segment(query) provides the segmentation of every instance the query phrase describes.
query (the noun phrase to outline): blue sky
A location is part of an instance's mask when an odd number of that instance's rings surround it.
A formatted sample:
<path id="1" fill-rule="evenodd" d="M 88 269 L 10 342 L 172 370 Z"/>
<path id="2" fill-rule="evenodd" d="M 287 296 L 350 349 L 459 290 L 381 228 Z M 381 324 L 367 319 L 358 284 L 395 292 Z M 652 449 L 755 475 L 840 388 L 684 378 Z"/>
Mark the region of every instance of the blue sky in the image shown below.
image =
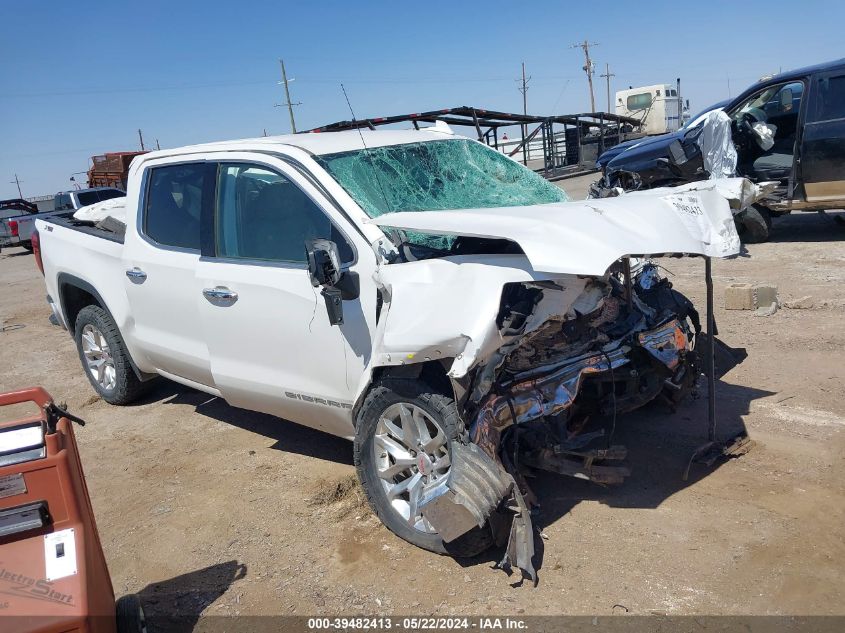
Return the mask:
<path id="1" fill-rule="evenodd" d="M 600 73 L 608 62 L 614 74 L 612 90 L 682 78 L 682 89 L 695 111 L 738 92 L 763 75 L 845 56 L 841 32 L 845 17 L 845 4 L 837 2 L 716 2 L 588 3 L 491 1 L 462 8 L 459 2 L 243 2 L 146 0 L 139 2 L 0 0 L 0 198 L 18 197 L 12 179 L 17 172 L 25 196 L 48 194 L 71 187 L 70 174 L 86 170 L 93 153 L 138 149 L 137 128 L 143 129 L 146 143 L 167 146 L 289 132 L 287 111 L 273 106 L 283 100 L 277 59 L 284 56 L 291 85 L 299 130 L 351 117 L 339 86 L 343 81 L 358 118 L 464 105 L 519 112 L 523 103 L 515 81 L 524 60 L 529 75 L 528 110 L 537 114 L 580 112 L 590 108 L 581 50 L 569 47 L 585 38 L 600 44 L 591 50 Z M 596 107 L 606 107 L 604 79 L 597 78 Z"/>

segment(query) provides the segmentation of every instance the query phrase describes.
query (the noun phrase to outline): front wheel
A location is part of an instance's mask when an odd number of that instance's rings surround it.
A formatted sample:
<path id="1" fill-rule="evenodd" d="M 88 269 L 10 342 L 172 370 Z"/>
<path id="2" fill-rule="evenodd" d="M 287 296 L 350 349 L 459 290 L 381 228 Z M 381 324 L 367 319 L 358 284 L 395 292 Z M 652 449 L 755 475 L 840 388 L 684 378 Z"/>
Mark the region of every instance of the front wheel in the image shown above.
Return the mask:
<path id="1" fill-rule="evenodd" d="M 752 205 L 735 215 L 735 221 L 738 233 L 742 243 L 762 243 L 768 241 L 771 235 L 772 223 L 771 214 L 767 208 L 757 205 Z"/>
<path id="2" fill-rule="evenodd" d="M 79 356 L 89 381 L 97 393 L 108 403 L 118 405 L 128 404 L 137 399 L 147 389 L 147 383 L 141 382 L 132 367 L 128 353 L 116 325 L 108 313 L 101 306 L 91 305 L 82 309 L 78 314 L 75 325 L 75 339 Z"/>
<path id="3" fill-rule="evenodd" d="M 418 511 L 423 489 L 430 482 L 448 476 L 451 466 L 451 445 L 458 437 L 461 423 L 455 402 L 451 397 L 438 392 L 420 379 L 396 379 L 379 382 L 368 394 L 359 413 L 354 446 L 354 457 L 358 475 L 372 509 L 386 527 L 409 543 L 430 551 L 462 557 L 475 556 L 492 546 L 493 540 L 489 526 L 474 529 L 446 544 L 435 529 Z"/>

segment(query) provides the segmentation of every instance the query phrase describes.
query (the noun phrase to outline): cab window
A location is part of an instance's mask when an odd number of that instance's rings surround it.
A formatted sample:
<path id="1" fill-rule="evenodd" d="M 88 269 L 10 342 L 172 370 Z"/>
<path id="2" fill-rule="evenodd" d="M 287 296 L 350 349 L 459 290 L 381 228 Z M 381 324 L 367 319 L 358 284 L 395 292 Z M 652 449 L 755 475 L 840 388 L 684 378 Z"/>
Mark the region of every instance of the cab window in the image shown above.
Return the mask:
<path id="1" fill-rule="evenodd" d="M 216 253 L 220 257 L 302 264 L 306 262 L 306 240 L 318 238 L 330 239 L 337 244 L 342 262 L 351 262 L 354 258 L 351 247 L 320 207 L 294 183 L 277 172 L 251 164 L 229 164 L 221 164 L 218 171 L 215 228 Z"/>
<path id="2" fill-rule="evenodd" d="M 627 109 L 630 111 L 640 110 L 648 108 L 652 105 L 652 95 L 649 93 L 640 93 L 642 94 L 631 95 L 627 97 Z"/>
<path id="3" fill-rule="evenodd" d="M 151 168 L 149 174 L 143 228 L 145 234 L 160 245 L 195 250 L 200 250 L 200 221 L 202 209 L 209 195 L 209 183 L 213 181 L 213 174 L 208 163 L 193 163 L 172 165 Z"/>

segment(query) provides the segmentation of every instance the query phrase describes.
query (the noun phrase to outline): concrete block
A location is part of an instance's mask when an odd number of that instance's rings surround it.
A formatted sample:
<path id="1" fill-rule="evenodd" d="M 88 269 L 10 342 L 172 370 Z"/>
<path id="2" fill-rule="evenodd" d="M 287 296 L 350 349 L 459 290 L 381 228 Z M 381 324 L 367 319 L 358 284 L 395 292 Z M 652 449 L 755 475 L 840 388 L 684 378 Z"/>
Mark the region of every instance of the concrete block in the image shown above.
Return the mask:
<path id="1" fill-rule="evenodd" d="M 765 308 L 773 304 L 777 307 L 778 301 L 778 292 L 776 286 L 765 284 L 754 284 L 754 294 L 755 308 Z"/>
<path id="2" fill-rule="evenodd" d="M 759 308 L 767 308 L 773 304 L 777 305 L 777 287 L 769 284 L 733 283 L 727 286 L 725 290 L 725 309 L 730 310 L 756 310 Z"/>
<path id="3" fill-rule="evenodd" d="M 807 295 L 797 299 L 785 302 L 784 306 L 789 309 L 812 309 L 814 306 L 814 302 L 811 296 Z"/>
<path id="4" fill-rule="evenodd" d="M 746 283 L 732 283 L 727 286 L 725 290 L 725 310 L 750 310 L 754 309 L 754 296 L 752 284 Z"/>

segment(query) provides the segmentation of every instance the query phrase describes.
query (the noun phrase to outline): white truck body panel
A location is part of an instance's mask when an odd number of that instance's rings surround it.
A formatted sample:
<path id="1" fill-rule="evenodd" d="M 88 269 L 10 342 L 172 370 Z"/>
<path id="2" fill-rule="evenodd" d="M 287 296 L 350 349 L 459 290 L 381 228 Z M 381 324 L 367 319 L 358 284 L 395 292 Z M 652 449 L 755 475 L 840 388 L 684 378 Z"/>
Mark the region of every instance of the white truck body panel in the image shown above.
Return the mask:
<path id="1" fill-rule="evenodd" d="M 554 279 L 562 288 L 554 303 L 544 305 L 545 315 L 566 312 L 585 286 L 579 275 L 602 276 L 619 256 L 676 252 L 724 257 L 737 253 L 739 246 L 728 201 L 712 187 L 675 193 L 659 190 L 601 200 L 530 207 L 390 214 L 373 221 L 311 155 L 345 150 L 369 147 L 444 139 L 441 132 L 412 131 L 392 132 L 349 132 L 272 137 L 153 152 L 137 157 L 130 168 L 125 210 L 126 231 L 123 245 L 52 222 L 38 221 L 47 289 L 60 314 L 66 314 L 59 286 L 60 275 L 71 276 L 94 288 L 117 324 L 132 358 L 140 372 L 159 374 L 222 397 L 235 406 L 269 413 L 344 437 L 354 436 L 353 407 L 367 390 L 374 368 L 451 358 L 451 375 L 460 377 L 503 344 L 495 322 L 504 283 Z M 359 275 L 359 298 L 343 301 L 344 323 L 331 326 L 318 288 L 312 287 L 306 266 L 202 257 L 197 251 L 161 246 L 144 236 L 141 225 L 146 168 L 189 161 L 250 162 L 284 175 L 316 203 L 352 245 L 356 258 L 342 269 Z M 392 248 L 380 224 L 430 232 L 505 238 L 518 242 L 526 255 L 451 257 L 389 264 L 384 252 Z M 235 301 L 224 306 L 213 303 L 202 294 L 207 288 L 226 288 L 238 294 Z M 378 290 L 386 297 L 376 322 Z M 137 270 L 147 275 L 142 279 L 125 274 Z"/>

